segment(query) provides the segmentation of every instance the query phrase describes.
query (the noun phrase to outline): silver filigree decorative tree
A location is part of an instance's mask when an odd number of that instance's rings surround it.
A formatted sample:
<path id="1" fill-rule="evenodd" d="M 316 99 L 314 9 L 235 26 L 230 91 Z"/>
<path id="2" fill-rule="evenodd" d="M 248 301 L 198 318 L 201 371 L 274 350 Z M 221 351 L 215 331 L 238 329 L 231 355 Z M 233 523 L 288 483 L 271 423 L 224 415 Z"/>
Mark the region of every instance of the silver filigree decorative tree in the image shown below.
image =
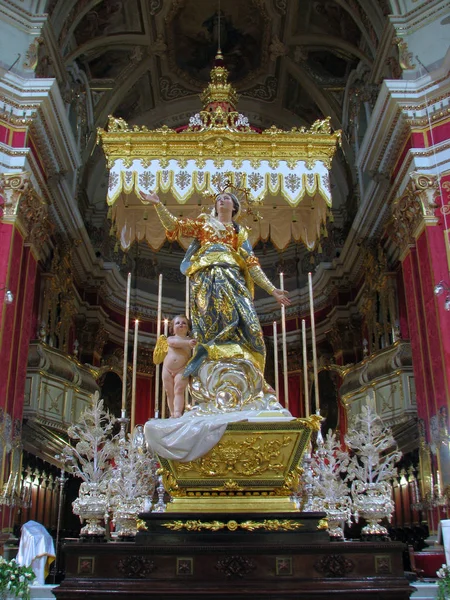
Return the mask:
<path id="1" fill-rule="evenodd" d="M 391 519 L 394 508 L 391 480 L 398 473 L 395 464 L 402 456 L 390 429 L 384 426 L 382 420 L 376 412 L 374 399 L 367 396 L 366 403 L 362 408 L 361 413 L 354 418 L 349 425 L 349 429 L 345 439 L 346 444 L 353 452 L 348 465 L 347 481 L 351 481 L 351 487 L 355 520 L 361 516 L 366 519 L 367 524 L 362 530 L 362 537 L 379 536 L 386 537 L 388 533 L 387 529 L 379 523 L 384 518 Z"/>
<path id="2" fill-rule="evenodd" d="M 144 511 L 146 502 L 151 502 L 155 489 L 157 478 L 156 472 L 158 464 L 156 460 L 147 450 L 142 425 L 138 425 L 132 435 L 128 435 L 126 439 L 120 441 L 119 448 L 112 471 L 112 476 L 108 488 L 108 501 L 109 507 L 113 514 L 113 520 L 115 524 L 115 529 L 119 538 L 136 536 L 138 514 Z"/>
<path id="3" fill-rule="evenodd" d="M 92 404 L 82 412 L 77 423 L 68 428 L 68 435 L 75 442 L 75 446 L 67 445 L 63 451 L 64 459 L 70 472 L 83 480 L 80 487 L 79 496 L 72 504 L 74 514 L 79 515 L 81 522 L 86 521 L 86 525 L 81 530 L 81 536 L 103 536 L 105 532 L 105 527 L 101 524 L 104 518 L 107 506 L 107 487 L 111 477 L 111 462 L 117 451 L 117 436 L 112 435 L 115 417 L 103 408 L 103 402 L 97 391 L 92 397 Z"/>
<path id="4" fill-rule="evenodd" d="M 312 505 L 312 511 L 323 511 L 327 514 L 329 536 L 334 539 L 344 539 L 343 524 L 346 520 L 350 526 L 351 521 L 352 505 L 349 486 L 344 479 L 343 473 L 347 471 L 349 456 L 347 452 L 342 449 L 335 433 L 330 429 L 324 441 L 321 441 L 311 459 L 311 468 L 314 475 L 313 484 L 314 494 Z"/>

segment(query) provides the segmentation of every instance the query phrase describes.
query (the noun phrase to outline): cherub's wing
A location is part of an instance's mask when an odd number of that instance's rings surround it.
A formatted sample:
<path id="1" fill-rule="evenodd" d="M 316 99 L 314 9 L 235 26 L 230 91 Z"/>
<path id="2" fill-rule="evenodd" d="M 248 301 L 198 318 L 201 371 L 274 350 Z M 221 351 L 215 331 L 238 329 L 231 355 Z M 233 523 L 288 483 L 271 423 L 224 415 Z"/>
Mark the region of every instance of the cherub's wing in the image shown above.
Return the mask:
<path id="1" fill-rule="evenodd" d="M 164 360 L 167 354 L 169 348 L 168 343 L 167 337 L 165 335 L 161 335 L 158 339 L 153 353 L 153 362 L 156 364 L 161 364 Z"/>

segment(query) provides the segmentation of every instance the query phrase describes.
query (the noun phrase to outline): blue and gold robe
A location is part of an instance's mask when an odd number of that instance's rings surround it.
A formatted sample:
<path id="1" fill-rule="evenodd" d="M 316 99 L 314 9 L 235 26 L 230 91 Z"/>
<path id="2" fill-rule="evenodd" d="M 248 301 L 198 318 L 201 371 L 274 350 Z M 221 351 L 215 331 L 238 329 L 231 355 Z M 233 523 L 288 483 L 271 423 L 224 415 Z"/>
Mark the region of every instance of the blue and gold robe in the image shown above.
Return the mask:
<path id="1" fill-rule="evenodd" d="M 261 327 L 253 303 L 254 282 L 271 294 L 275 288 L 263 273 L 249 241 L 247 228 L 233 223 L 222 224 L 218 219 L 209 215 L 201 215 L 196 219 L 177 219 L 161 204 L 157 204 L 156 208 L 169 240 L 173 241 L 181 236 L 195 238 L 189 247 L 181 266 L 181 272 L 190 278 L 190 308 L 194 335 L 197 341 L 194 353 L 184 372 L 184 376 L 196 375 L 199 368 L 205 359 L 216 360 L 227 358 L 243 358 L 251 360 L 263 375 L 265 362 L 265 347 Z"/>

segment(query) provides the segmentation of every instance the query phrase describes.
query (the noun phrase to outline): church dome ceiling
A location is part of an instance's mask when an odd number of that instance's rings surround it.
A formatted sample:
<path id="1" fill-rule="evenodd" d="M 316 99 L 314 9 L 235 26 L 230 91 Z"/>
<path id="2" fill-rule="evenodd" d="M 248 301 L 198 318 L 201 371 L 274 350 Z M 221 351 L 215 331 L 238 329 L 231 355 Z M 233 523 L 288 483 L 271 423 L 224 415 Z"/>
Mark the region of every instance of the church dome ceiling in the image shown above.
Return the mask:
<path id="1" fill-rule="evenodd" d="M 102 150 L 95 145 L 97 127 L 105 127 L 109 114 L 123 118 L 131 125 L 145 126 L 152 129 L 166 125 L 172 128 L 184 126 L 201 107 L 199 96 L 208 83 L 215 54 L 220 42 L 230 79 L 239 94 L 238 110 L 248 118 L 252 126 L 263 129 L 275 125 L 280 128 L 309 127 L 316 120 L 330 116 L 333 129 L 343 129 L 343 145 L 334 158 L 331 176 L 334 220 L 324 232 L 325 237 L 313 256 L 302 246 L 292 243 L 280 256 L 269 242 L 260 241 L 256 249 L 263 263 L 273 265 L 279 260 L 293 263 L 294 286 L 304 284 L 303 273 L 322 260 L 329 261 L 339 252 L 351 221 L 356 202 L 354 195 L 356 179 L 351 145 L 348 140 L 349 114 L 348 93 L 349 79 L 372 69 L 389 8 L 387 0 L 247 0 L 221 0 L 219 17 L 219 1 L 203 0 L 52 0 L 48 8 L 59 48 L 71 77 L 72 90 L 89 97 L 81 123 L 80 145 L 84 156 L 84 169 L 80 176 L 79 202 L 96 252 L 106 260 L 117 261 L 121 269 L 128 268 L 127 259 L 115 252 L 114 239 L 109 237 L 106 204 L 107 170 Z M 135 252 L 145 264 L 141 286 L 153 291 L 155 273 L 160 267 L 176 268 L 182 248 L 166 244 L 156 253 L 143 243 Z M 295 211 L 286 218 L 296 220 Z"/>

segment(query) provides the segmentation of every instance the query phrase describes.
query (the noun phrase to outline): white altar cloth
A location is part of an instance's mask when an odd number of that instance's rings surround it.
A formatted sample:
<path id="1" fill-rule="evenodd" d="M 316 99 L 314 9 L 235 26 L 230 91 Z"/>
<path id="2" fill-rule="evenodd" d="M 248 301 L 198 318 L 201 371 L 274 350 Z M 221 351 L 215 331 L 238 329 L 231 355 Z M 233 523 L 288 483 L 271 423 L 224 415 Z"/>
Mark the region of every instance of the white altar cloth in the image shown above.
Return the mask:
<path id="1" fill-rule="evenodd" d="M 446 560 L 446 564 L 450 566 L 450 519 L 444 519 L 439 522 L 438 528 L 437 543 L 443 544 L 445 553 Z"/>
<path id="2" fill-rule="evenodd" d="M 18 553 L 16 559 L 19 565 L 26 566 L 31 566 L 39 583 L 44 586 L 46 576 L 48 575 L 50 565 L 55 559 L 55 550 L 53 540 L 49 533 L 43 525 L 32 520 L 25 523 L 22 527 Z"/>
<path id="3" fill-rule="evenodd" d="M 234 422 L 289 421 L 295 418 L 285 409 L 274 411 L 258 411 L 252 410 L 213 414 L 209 415 L 197 414 L 195 410 L 184 413 L 181 418 L 157 419 L 152 419 L 147 422 L 144 429 L 147 443 L 151 450 L 158 455 L 164 458 L 181 462 L 187 462 L 195 460 L 210 451 L 220 440 L 225 432 L 227 425 Z"/>

